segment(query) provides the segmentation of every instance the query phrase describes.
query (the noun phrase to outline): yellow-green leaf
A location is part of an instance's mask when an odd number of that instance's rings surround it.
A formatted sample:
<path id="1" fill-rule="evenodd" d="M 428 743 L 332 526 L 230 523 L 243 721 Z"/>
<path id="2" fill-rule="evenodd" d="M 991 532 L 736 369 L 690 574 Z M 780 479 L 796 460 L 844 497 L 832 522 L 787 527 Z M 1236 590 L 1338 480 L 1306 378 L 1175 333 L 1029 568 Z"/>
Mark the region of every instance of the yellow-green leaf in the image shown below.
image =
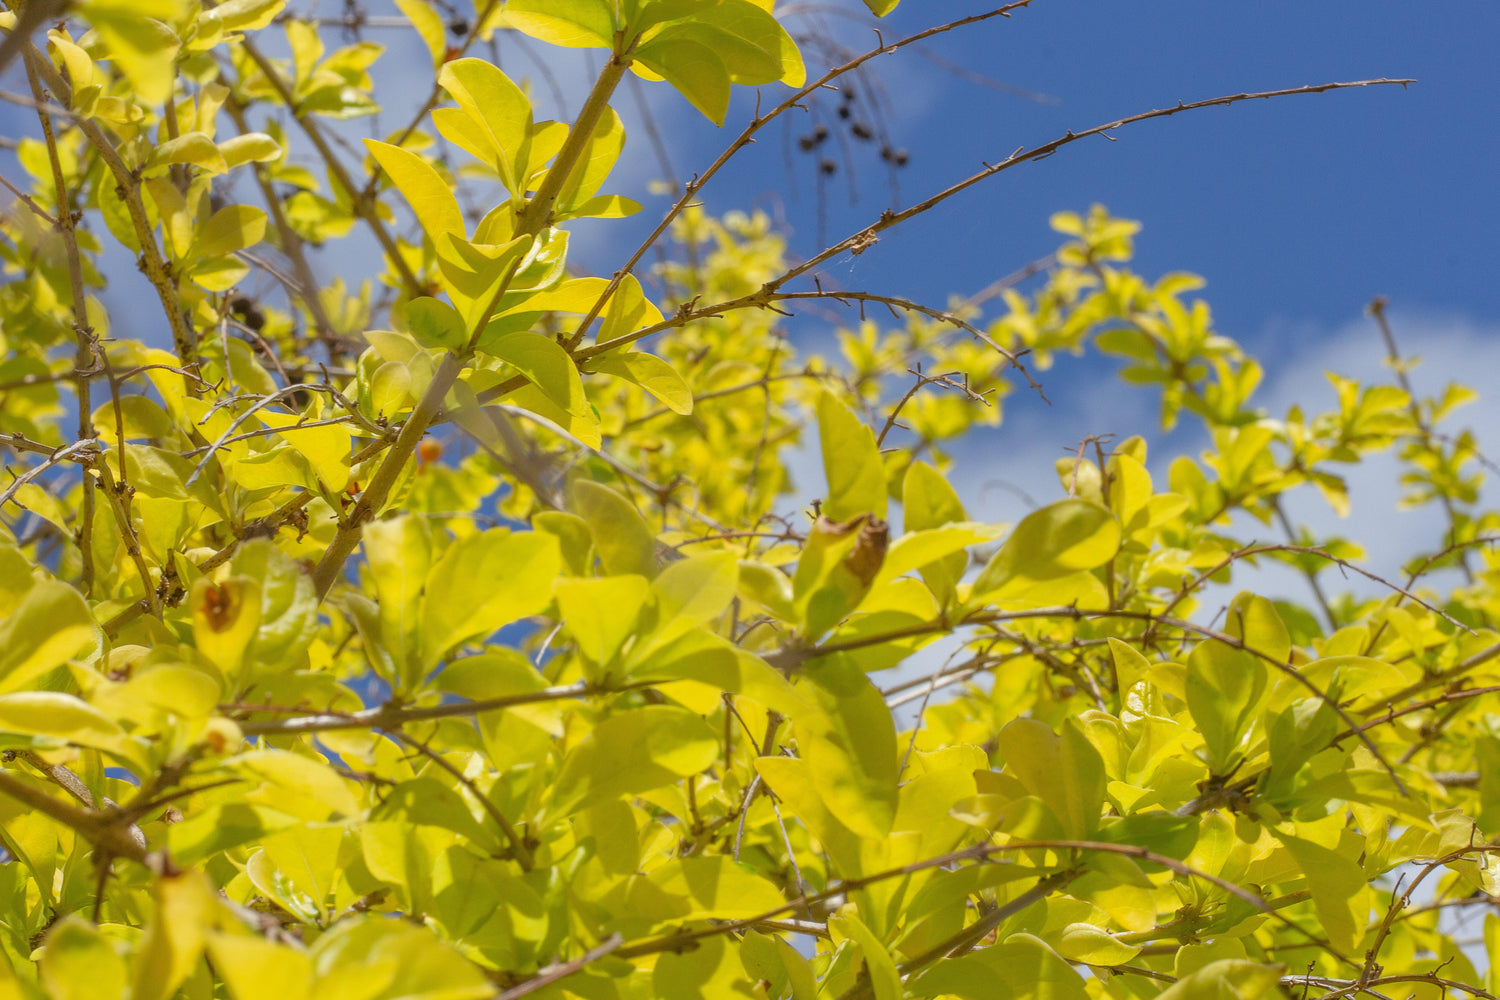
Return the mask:
<path id="1" fill-rule="evenodd" d="M 539 333 L 521 330 L 484 343 L 484 351 L 513 366 L 539 389 L 550 401 L 569 414 L 580 415 L 588 412 L 588 404 L 578 370 L 568 352 L 554 340 Z"/>
<path id="2" fill-rule="evenodd" d="M 401 147 L 365 138 L 365 146 L 408 203 L 417 221 L 435 245 L 443 234 L 451 234 L 461 238 L 466 234 L 464 220 L 451 186 L 424 158 Z"/>
<path id="3" fill-rule="evenodd" d="M 429 668 L 460 643 L 485 636 L 518 619 L 543 611 L 551 602 L 551 582 L 561 569 L 561 557 L 556 538 L 543 532 L 511 533 L 503 529 L 493 529 L 454 541 L 428 575 L 421 604 L 422 662 Z"/>
<path id="4" fill-rule="evenodd" d="M 611 47 L 615 25 L 611 6 L 604 0 L 509 0 L 503 11 L 502 22 L 539 40 L 564 47 Z"/>
<path id="5" fill-rule="evenodd" d="M 588 361 L 591 369 L 619 377 L 638 386 L 657 398 L 675 413 L 686 415 L 692 413 L 694 400 L 687 382 L 670 364 L 658 357 L 640 352 L 622 352 L 600 355 Z"/>
<path id="6" fill-rule="evenodd" d="M 245 249 L 261 241 L 265 235 L 267 220 L 265 212 L 258 208 L 246 205 L 230 205 L 214 213 L 198 233 L 193 246 L 197 254 L 204 257 L 213 257 Z"/>
<path id="7" fill-rule="evenodd" d="M 718 732 L 695 713 L 671 706 L 659 705 L 623 711 L 604 720 L 567 755 L 551 787 L 550 815 L 557 816 L 573 813 L 595 803 L 643 792 L 669 784 L 709 767 L 717 757 L 721 746 Z"/>
<path id="8" fill-rule="evenodd" d="M 581 479 L 573 484 L 570 493 L 572 510 L 588 523 L 594 539 L 594 545 L 606 572 L 612 574 L 636 574 L 650 578 L 656 574 L 655 536 L 636 507 L 617 492 L 601 484 Z"/>
<path id="9" fill-rule="evenodd" d="M 14 691 L 24 687 L 36 678 L 84 652 L 98 642 L 100 633 L 81 594 L 72 587 L 59 581 L 48 579 L 35 583 L 27 592 L 21 602 L 0 626 L 0 692 Z"/>
<path id="10" fill-rule="evenodd" d="M 858 417 L 831 394 L 820 394 L 817 405 L 817 415 L 825 476 L 828 488 L 821 512 L 835 522 L 846 522 L 864 513 L 883 519 L 889 503 L 884 468 L 874 434 Z"/>

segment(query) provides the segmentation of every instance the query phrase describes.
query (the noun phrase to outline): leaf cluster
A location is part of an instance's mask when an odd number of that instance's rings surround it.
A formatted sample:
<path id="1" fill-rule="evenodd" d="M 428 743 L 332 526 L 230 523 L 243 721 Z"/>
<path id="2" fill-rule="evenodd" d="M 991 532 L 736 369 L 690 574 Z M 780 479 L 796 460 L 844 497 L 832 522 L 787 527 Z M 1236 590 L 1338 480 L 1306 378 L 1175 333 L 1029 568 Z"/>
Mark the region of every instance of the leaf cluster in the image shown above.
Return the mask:
<path id="1" fill-rule="evenodd" d="M 1500 813 L 1499 515 L 1478 506 L 1486 461 L 1450 416 L 1473 392 L 1418 396 L 1377 302 L 1393 377 L 1372 385 L 1333 375 L 1334 408 L 1270 413 L 1255 397 L 1263 368 L 1215 326 L 1190 273 L 1146 279 L 1129 268 L 1138 225 L 1096 208 L 1052 217 L 1062 246 L 1021 280 L 940 307 L 870 290 L 825 288 L 816 267 L 1010 167 L 1131 123 L 1223 103 L 1383 81 L 1218 98 L 1133 116 L 1018 153 L 797 263 L 765 215 L 707 212 L 697 193 L 770 122 L 876 56 L 1028 6 L 1025 0 L 886 43 L 808 81 L 790 15 L 765 0 L 511 0 L 464 11 L 400 0 L 397 30 L 415 32 L 431 56 L 431 95 L 408 126 L 345 145 L 347 129 L 380 109 L 383 47 L 356 33 L 330 52 L 331 30 L 277 0 L 87 0 L 59 13 L 35 0 L 0 15 L 5 45 L 27 77 L 37 132 L 16 139 L 16 200 L 0 222 L 0 411 L 11 478 L 0 493 L 0 997 L 123 1000 L 357 998 L 1148 998 L 1495 995 L 1500 918 L 1486 911 L 1482 941 L 1463 942 L 1447 914 L 1494 909 Z M 974 452 L 972 436 L 1061 357 L 1090 350 L 1118 361 L 1120 383 L 1155 394 L 1164 428 L 1193 421 L 1205 451 L 1151 459 L 1143 436 L 1089 439 L 1056 464 L 1057 486 L 1010 526 L 971 518 L 955 484 L 1004 465 Z M 571 224 L 641 211 L 610 184 L 627 142 L 615 104 L 627 73 L 660 84 L 721 125 L 735 85 L 791 87 L 783 103 L 755 115 L 609 279 L 584 274 L 569 259 Z M 1360 570 L 1358 544 L 1294 526 L 1283 501 L 1307 490 L 1348 511 L 1348 470 L 1384 451 L 1399 456 L 1407 502 L 1434 511 L 1433 549 L 1396 582 Z M 596 51 L 597 79 L 570 122 L 538 119 L 528 84 L 471 50 L 498 37 Z M 120 248 L 136 261 L 156 301 L 117 331 L 96 297 Z M 788 316 L 808 302 L 855 311 L 814 354 L 793 346 Z M 1284 562 L 1307 579 L 1306 603 L 1235 590 L 1261 561 Z M 380 257 L 360 286 L 318 281 L 315 264 L 364 240 Z M 822 482 L 794 481 L 795 456 L 816 456 Z M 1340 591 L 1334 572 L 1363 574 L 1376 590 Z"/>

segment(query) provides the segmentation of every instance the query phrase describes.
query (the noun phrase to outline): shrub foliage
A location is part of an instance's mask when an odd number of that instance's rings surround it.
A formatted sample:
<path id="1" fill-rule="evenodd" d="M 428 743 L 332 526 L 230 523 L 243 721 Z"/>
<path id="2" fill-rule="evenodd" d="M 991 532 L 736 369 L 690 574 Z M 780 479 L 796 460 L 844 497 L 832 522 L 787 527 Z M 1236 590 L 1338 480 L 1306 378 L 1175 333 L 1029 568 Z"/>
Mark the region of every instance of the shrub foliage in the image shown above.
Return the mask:
<path id="1" fill-rule="evenodd" d="M 1145 113 L 1015 154 L 796 263 L 764 216 L 706 214 L 695 199 L 723 165 L 783 113 L 911 39 L 888 42 L 813 79 L 769 0 L 489 0 L 472 13 L 396 0 L 432 56 L 431 94 L 409 125 L 351 142 L 379 101 L 379 47 L 269 0 L 81 0 L 29 0 L 0 15 L 4 60 L 26 74 L 36 129 L 16 141 L 15 201 L 0 226 L 4 483 L 0 589 L 0 998 L 353 998 L 1213 998 L 1492 995 L 1498 918 L 1467 941 L 1457 919 L 1492 907 L 1500 823 L 1500 568 L 1484 546 L 1500 525 L 1477 507 L 1483 457 L 1447 421 L 1469 390 L 1415 396 L 1389 328 L 1390 381 L 1369 386 L 1335 376 L 1336 409 L 1268 414 L 1254 398 L 1263 369 L 1213 326 L 1192 274 L 1145 278 L 1129 269 L 1136 226 L 1100 210 L 1052 218 L 1064 242 L 1036 279 L 940 307 L 818 281 L 817 268 L 984 179 L 1091 135 L 1245 94 Z M 1034 391 L 1056 356 L 1090 349 L 1120 360 L 1119 378 L 1159 398 L 1163 427 L 1193 423 L 1207 450 L 1151 462 L 1142 437 L 1089 439 L 1058 463 L 1056 489 L 1014 526 L 972 521 L 949 479 L 966 441 L 977 425 L 998 423 L 1006 393 Z M 629 72 L 722 125 L 736 84 L 767 88 L 722 155 L 697 174 L 648 240 L 605 279 L 569 267 L 569 223 L 637 212 L 609 183 L 626 138 L 612 103 Z M 1433 511 L 1432 554 L 1354 591 L 1359 547 L 1295 527 L 1283 498 L 1314 490 L 1342 513 L 1350 503 L 1342 471 L 1383 450 L 1399 455 L 1407 502 Z M 594 52 L 597 79 L 571 122 L 537 120 L 527 88 L 478 53 L 499 32 Z M 786 316 L 808 300 L 869 310 L 819 355 L 789 342 Z M 1224 589 L 1256 563 L 1285 563 L 1307 579 L 1304 604 Z M 376 262 L 360 286 L 318 282 L 312 265 L 341 245 Z M 95 297 L 108 273 L 143 290 L 134 315 L 109 317 Z M 824 486 L 790 478 L 792 454 L 821 457 Z"/>

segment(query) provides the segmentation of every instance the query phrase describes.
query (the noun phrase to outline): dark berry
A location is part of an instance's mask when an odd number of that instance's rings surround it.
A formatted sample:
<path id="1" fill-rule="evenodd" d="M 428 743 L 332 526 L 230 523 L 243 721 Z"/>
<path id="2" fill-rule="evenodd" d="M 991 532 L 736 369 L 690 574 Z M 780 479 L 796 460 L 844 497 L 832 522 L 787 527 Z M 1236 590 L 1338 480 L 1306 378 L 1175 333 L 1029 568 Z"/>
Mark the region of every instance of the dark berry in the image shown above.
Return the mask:
<path id="1" fill-rule="evenodd" d="M 820 170 L 825 175 L 830 176 L 836 173 L 837 169 L 837 165 L 835 161 L 831 159 L 823 159 L 820 164 Z"/>
<path id="2" fill-rule="evenodd" d="M 852 135 L 858 139 L 863 140 L 870 140 L 873 136 L 873 132 L 867 123 L 856 121 L 851 126 L 850 130 Z"/>

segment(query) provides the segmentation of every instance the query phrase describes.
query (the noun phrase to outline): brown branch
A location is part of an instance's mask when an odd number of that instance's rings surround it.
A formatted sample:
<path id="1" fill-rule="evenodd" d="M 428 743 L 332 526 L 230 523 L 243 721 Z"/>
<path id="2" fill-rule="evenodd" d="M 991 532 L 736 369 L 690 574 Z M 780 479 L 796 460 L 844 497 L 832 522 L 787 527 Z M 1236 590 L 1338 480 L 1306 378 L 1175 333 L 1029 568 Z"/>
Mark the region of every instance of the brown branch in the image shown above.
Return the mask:
<path id="1" fill-rule="evenodd" d="M 347 169 L 332 149 L 313 116 L 299 105 L 289 85 L 268 58 L 246 36 L 238 39 L 242 49 L 260 71 L 299 124 L 327 166 L 330 175 L 350 200 L 351 208 L 367 224 L 381 246 L 387 259 L 399 275 L 409 295 L 421 295 L 424 287 L 400 252 L 395 240 L 379 216 L 373 199 L 364 197 L 360 189 L 356 187 Z"/>
<path id="2" fill-rule="evenodd" d="M 494 1000 L 518 1000 L 572 975 L 596 961 L 609 955 L 619 949 L 623 943 L 621 934 L 615 933 L 601 943 L 575 959 L 548 967 L 530 979 L 499 994 Z"/>
<path id="3" fill-rule="evenodd" d="M 1473 629 L 1454 618 L 1439 608 L 1419 598 L 1408 589 L 1321 549 L 1293 544 L 1257 544 L 1238 549 L 1182 587 L 1165 609 L 1168 613 L 1190 594 L 1216 574 L 1236 561 L 1259 554 L 1283 552 L 1313 556 L 1333 563 L 1342 569 L 1354 572 L 1387 588 L 1447 621 L 1459 629 L 1471 635 L 1476 635 Z"/>
<path id="4" fill-rule="evenodd" d="M 403 424 L 397 438 L 352 510 L 342 519 L 335 537 L 314 571 L 314 583 L 320 597 L 325 597 L 342 572 L 345 563 L 359 542 L 364 524 L 373 519 L 384 505 L 416 447 L 440 411 L 444 400 L 466 365 L 474 342 L 483 330 L 508 281 L 497 290 L 489 308 L 479 317 L 467 351 L 447 353 L 439 364 L 426 391 Z M 605 65 L 533 199 L 517 222 L 517 236 L 536 236 L 551 223 L 552 207 L 585 151 L 614 91 L 629 66 L 626 58 L 615 54 Z M 522 380 L 510 388 L 515 389 L 526 383 Z"/>
<path id="5" fill-rule="evenodd" d="M 903 980 L 944 957 L 957 957 L 970 951 L 1009 918 L 1027 909 L 1063 888 L 1083 874 L 1082 870 L 1056 872 L 1041 879 L 1036 885 L 1009 901 L 983 914 L 976 921 L 899 966 L 898 971 Z M 867 1000 L 875 994 L 867 962 L 856 983 L 839 995 L 838 1000 Z"/>
<path id="6" fill-rule="evenodd" d="M 365 729 L 395 732 L 408 723 L 474 716 L 483 713 L 523 705 L 610 695 L 653 686 L 657 681 L 624 684 L 606 688 L 588 685 L 582 682 L 485 700 L 449 703 L 431 706 L 402 707 L 388 704 L 358 711 L 318 713 L 283 719 L 240 721 L 239 726 L 244 735 L 303 734 L 342 730 Z"/>
<path id="7" fill-rule="evenodd" d="M 123 819 L 112 812 L 101 812 L 81 808 L 55 798 L 6 771 L 0 770 L 0 793 L 10 797 L 72 830 L 108 855 L 122 857 L 144 864 L 152 864 L 150 855 L 144 843 L 131 836 L 118 820 Z"/>
<path id="8" fill-rule="evenodd" d="M 1023 163 L 1047 158 L 1063 147 L 1086 138 L 1107 133 L 1136 123 L 1215 106 L 1224 106 L 1249 100 L 1318 93 L 1341 89 L 1380 85 L 1407 85 L 1417 81 L 1409 79 L 1381 79 L 1338 82 L 1261 92 L 1226 95 L 1137 114 L 1075 133 L 1070 131 L 1063 136 L 1029 150 L 1019 149 L 999 163 L 992 165 L 904 210 L 884 213 L 877 222 L 829 247 L 789 271 L 772 284 L 777 286 L 811 271 L 823 263 L 845 252 L 866 246 L 881 233 L 909 219 L 926 212 L 952 197 L 989 178 Z"/>
<path id="9" fill-rule="evenodd" d="M 1019 0 L 987 12 L 962 18 L 930 28 L 889 44 L 882 44 L 830 70 L 793 93 L 765 115 L 757 114 L 731 143 L 684 187 L 682 194 L 652 231 L 613 275 L 608 285 L 579 324 L 569 343 L 570 349 L 577 346 L 625 277 L 631 273 L 651 247 L 663 236 L 671 225 L 687 207 L 695 202 L 700 192 L 739 151 L 753 142 L 762 128 L 842 76 L 852 72 L 874 58 L 891 53 L 937 35 L 999 17 L 1008 18 L 1014 10 L 1028 7 L 1033 0 Z"/>
<path id="10" fill-rule="evenodd" d="M 1408 375 L 1386 315 L 1387 300 L 1382 296 L 1376 296 L 1369 305 L 1368 311 L 1376 321 L 1387 351 L 1387 361 L 1400 387 L 1407 395 L 1408 411 L 1424 446 L 1431 452 L 1441 454 L 1441 449 L 1437 444 L 1433 425 L 1423 417 L 1420 404 Z M 1459 516 L 1452 497 L 1446 492 L 1439 495 L 1449 522 L 1449 540 L 1455 537 Z M 1468 551 L 1463 549 L 1460 553 L 1460 568 L 1467 582 L 1472 585 L 1476 579 L 1468 558 Z"/>
<path id="11" fill-rule="evenodd" d="M 172 332 L 174 344 L 181 366 L 191 369 L 196 361 L 197 339 L 178 298 L 173 270 L 162 255 L 141 198 L 141 178 L 122 159 L 114 143 L 92 119 L 70 113 L 74 123 L 93 146 L 115 180 L 119 194 L 130 216 L 140 250 L 142 269 L 158 296 Z M 71 104 L 71 88 L 47 59 L 32 46 L 27 49 L 30 61 L 46 90 Z M 188 381 L 189 392 L 195 392 L 193 383 Z"/>
<path id="12" fill-rule="evenodd" d="M 682 929 L 620 948 L 619 958 L 632 958 L 669 951 L 680 951 L 703 939 L 744 929 L 873 884 L 959 863 L 987 860 L 997 855 L 1035 850 L 1096 852 L 1120 855 L 1158 865 L 1186 877 L 1200 878 L 1249 904 L 1258 911 L 1271 917 L 1343 962 L 1353 964 L 1326 941 L 1281 914 L 1263 898 L 1239 886 L 1180 861 L 1134 845 L 1082 840 L 1035 840 L 995 844 L 983 843 L 868 875 L 842 880 L 819 893 L 804 895 L 755 916 L 692 931 Z"/>
<path id="13" fill-rule="evenodd" d="M 282 200 L 275 192 L 268 172 L 263 162 L 252 163 L 252 171 L 278 235 L 281 249 L 290 261 L 295 275 L 295 281 L 289 285 L 302 301 L 329 353 L 330 363 L 337 364 L 340 358 L 337 348 L 337 335 L 324 307 L 319 292 L 321 286 L 308 261 L 302 240 L 290 224 Z M 250 132 L 245 115 L 245 106 L 231 93 L 225 105 L 241 134 Z"/>
<path id="14" fill-rule="evenodd" d="M 427 744 L 404 733 L 396 732 L 395 738 L 433 762 L 457 781 L 475 798 L 501 831 L 509 846 L 513 858 L 524 871 L 531 871 L 535 865 L 534 856 L 522 837 L 495 803 L 469 778 L 459 769 L 439 753 L 431 749 Z"/>

